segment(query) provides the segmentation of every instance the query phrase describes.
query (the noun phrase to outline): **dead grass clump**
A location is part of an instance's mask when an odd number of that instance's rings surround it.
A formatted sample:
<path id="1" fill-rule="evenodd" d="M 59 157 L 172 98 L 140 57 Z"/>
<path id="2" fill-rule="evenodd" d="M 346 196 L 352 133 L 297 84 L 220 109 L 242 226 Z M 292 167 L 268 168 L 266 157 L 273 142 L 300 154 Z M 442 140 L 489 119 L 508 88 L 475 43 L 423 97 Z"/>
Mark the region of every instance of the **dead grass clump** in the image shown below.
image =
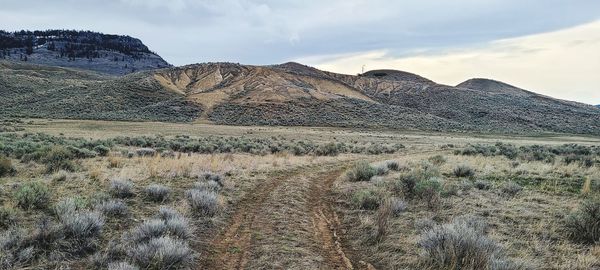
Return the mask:
<path id="1" fill-rule="evenodd" d="M 593 199 L 588 199 L 583 202 L 578 210 L 567 217 L 565 225 L 569 236 L 575 241 L 583 243 L 591 244 L 600 242 L 600 198 L 591 198 Z"/>
<path id="2" fill-rule="evenodd" d="M 7 206 L 4 206 L 0 207 L 0 228 L 6 229 L 17 224 L 19 217 L 19 216 L 18 212 L 14 208 Z"/>

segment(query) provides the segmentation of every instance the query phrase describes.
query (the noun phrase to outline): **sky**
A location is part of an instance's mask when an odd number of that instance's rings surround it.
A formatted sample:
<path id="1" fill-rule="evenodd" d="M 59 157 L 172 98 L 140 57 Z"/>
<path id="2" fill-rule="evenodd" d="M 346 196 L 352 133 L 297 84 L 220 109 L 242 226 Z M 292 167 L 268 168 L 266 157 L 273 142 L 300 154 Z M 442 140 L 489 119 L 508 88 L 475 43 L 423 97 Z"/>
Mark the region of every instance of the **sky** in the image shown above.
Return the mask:
<path id="1" fill-rule="evenodd" d="M 470 78 L 478 77 L 495 79 L 549 96 L 600 105 L 600 1 L 596 0 L 380 0 L 114 0 L 0 0 L 0 26 L 5 30 L 71 29 L 96 31 L 113 34 L 124 34 L 139 38 L 152 50 L 174 65 L 222 61 L 261 65 L 296 61 L 329 71 L 352 74 L 360 73 L 363 67 L 367 70 L 383 68 L 413 72 L 443 84 L 454 85 Z"/>

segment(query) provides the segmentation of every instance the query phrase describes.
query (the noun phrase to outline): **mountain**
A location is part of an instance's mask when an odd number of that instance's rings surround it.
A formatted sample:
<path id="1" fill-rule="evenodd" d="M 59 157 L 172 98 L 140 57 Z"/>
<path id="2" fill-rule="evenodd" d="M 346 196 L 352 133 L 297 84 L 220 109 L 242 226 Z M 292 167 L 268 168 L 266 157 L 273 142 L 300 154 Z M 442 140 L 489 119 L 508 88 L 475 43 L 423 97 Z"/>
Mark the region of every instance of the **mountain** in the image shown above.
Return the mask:
<path id="1" fill-rule="evenodd" d="M 155 53 L 151 51 L 138 39 L 127 36 L 111 35 L 87 31 L 61 30 L 48 30 L 44 31 L 24 31 L 12 32 L 0 31 L 0 59 L 19 61 L 35 64 L 83 69 L 114 75 L 122 75 L 140 71 L 168 67 L 172 66 Z"/>
<path id="2" fill-rule="evenodd" d="M 549 132 L 579 133 L 600 135 L 600 111 L 593 106 L 551 98 L 499 82 L 485 79 L 471 79 L 455 87 L 439 84 L 414 74 L 391 70 L 378 70 L 355 76 L 327 72 L 296 63 L 267 66 L 256 66 L 227 63 L 205 63 L 140 72 L 116 78 L 83 71 L 13 62 L 0 62 L 0 115 L 31 117 L 175 121 L 207 121 L 218 124 L 239 125 L 283 125 L 357 127 L 375 127 L 379 128 L 514 133 Z"/>

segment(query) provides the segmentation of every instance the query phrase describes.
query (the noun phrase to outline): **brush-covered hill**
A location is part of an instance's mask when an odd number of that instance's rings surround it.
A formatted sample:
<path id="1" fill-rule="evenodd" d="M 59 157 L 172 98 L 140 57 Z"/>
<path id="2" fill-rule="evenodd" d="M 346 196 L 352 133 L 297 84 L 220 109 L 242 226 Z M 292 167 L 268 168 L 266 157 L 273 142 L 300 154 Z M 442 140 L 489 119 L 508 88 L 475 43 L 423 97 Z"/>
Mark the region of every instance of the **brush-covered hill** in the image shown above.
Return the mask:
<path id="1" fill-rule="evenodd" d="M 138 39 L 127 36 L 105 34 L 87 31 L 61 30 L 47 30 L 45 31 L 22 31 L 12 32 L 0 31 L 0 59 L 19 61 L 36 64 L 74 68 L 94 71 L 106 74 L 121 75 L 141 71 L 167 67 L 172 66 L 151 50 Z"/>
<path id="2" fill-rule="evenodd" d="M 327 72 L 295 63 L 267 66 L 254 66 L 229 63 L 206 63 L 135 73 L 119 78 L 109 77 L 73 70 L 5 62 L 0 67 L 0 105 L 1 115 L 46 117 L 133 120 L 185 121 L 199 120 L 231 125 L 284 125 L 358 127 L 376 127 L 380 128 L 514 133 L 551 132 L 578 133 L 600 135 L 600 110 L 590 105 L 555 99 L 492 80 L 478 79 L 469 80 L 454 87 L 440 84 L 411 73 L 389 70 L 378 70 L 355 76 Z"/>

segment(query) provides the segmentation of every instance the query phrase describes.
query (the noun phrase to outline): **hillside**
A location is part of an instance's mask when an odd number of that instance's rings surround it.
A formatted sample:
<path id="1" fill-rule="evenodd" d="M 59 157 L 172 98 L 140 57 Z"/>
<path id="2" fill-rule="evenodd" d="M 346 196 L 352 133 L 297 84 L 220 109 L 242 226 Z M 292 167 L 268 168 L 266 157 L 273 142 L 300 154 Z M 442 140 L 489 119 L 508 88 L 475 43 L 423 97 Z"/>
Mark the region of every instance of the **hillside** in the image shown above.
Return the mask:
<path id="1" fill-rule="evenodd" d="M 10 32 L 0 31 L 0 59 L 19 61 L 35 64 L 83 69 L 114 75 L 122 75 L 140 71 L 169 67 L 168 63 L 155 53 L 151 51 L 138 39 L 127 36 L 111 35 L 87 31 L 57 30 L 48 30 L 44 31 L 26 31 Z"/>
<path id="2" fill-rule="evenodd" d="M 482 79 L 472 79 L 455 87 L 438 84 L 414 74 L 397 71 L 373 71 L 357 76 L 330 73 L 296 63 L 268 66 L 254 66 L 226 63 L 207 63 L 142 72 L 118 78 L 108 78 L 95 74 L 63 69 L 5 62 L 0 67 L 0 92 L 5 93 L 1 98 L 0 114 L 16 116 L 100 119 L 178 121 L 202 120 L 219 124 L 244 125 L 370 127 L 450 131 L 500 132 L 505 133 L 554 132 L 600 134 L 600 110 L 590 105 L 554 99 L 499 82 Z"/>
<path id="3" fill-rule="evenodd" d="M 200 114 L 201 108 L 181 95 L 164 90 L 156 81 L 149 79 L 146 74 L 138 73 L 116 78 L 106 76 L 91 72 L 39 65 L 0 61 L 0 115 L 6 117 L 23 117 L 90 119 L 115 120 L 147 120 L 180 122 L 193 120 Z"/>

